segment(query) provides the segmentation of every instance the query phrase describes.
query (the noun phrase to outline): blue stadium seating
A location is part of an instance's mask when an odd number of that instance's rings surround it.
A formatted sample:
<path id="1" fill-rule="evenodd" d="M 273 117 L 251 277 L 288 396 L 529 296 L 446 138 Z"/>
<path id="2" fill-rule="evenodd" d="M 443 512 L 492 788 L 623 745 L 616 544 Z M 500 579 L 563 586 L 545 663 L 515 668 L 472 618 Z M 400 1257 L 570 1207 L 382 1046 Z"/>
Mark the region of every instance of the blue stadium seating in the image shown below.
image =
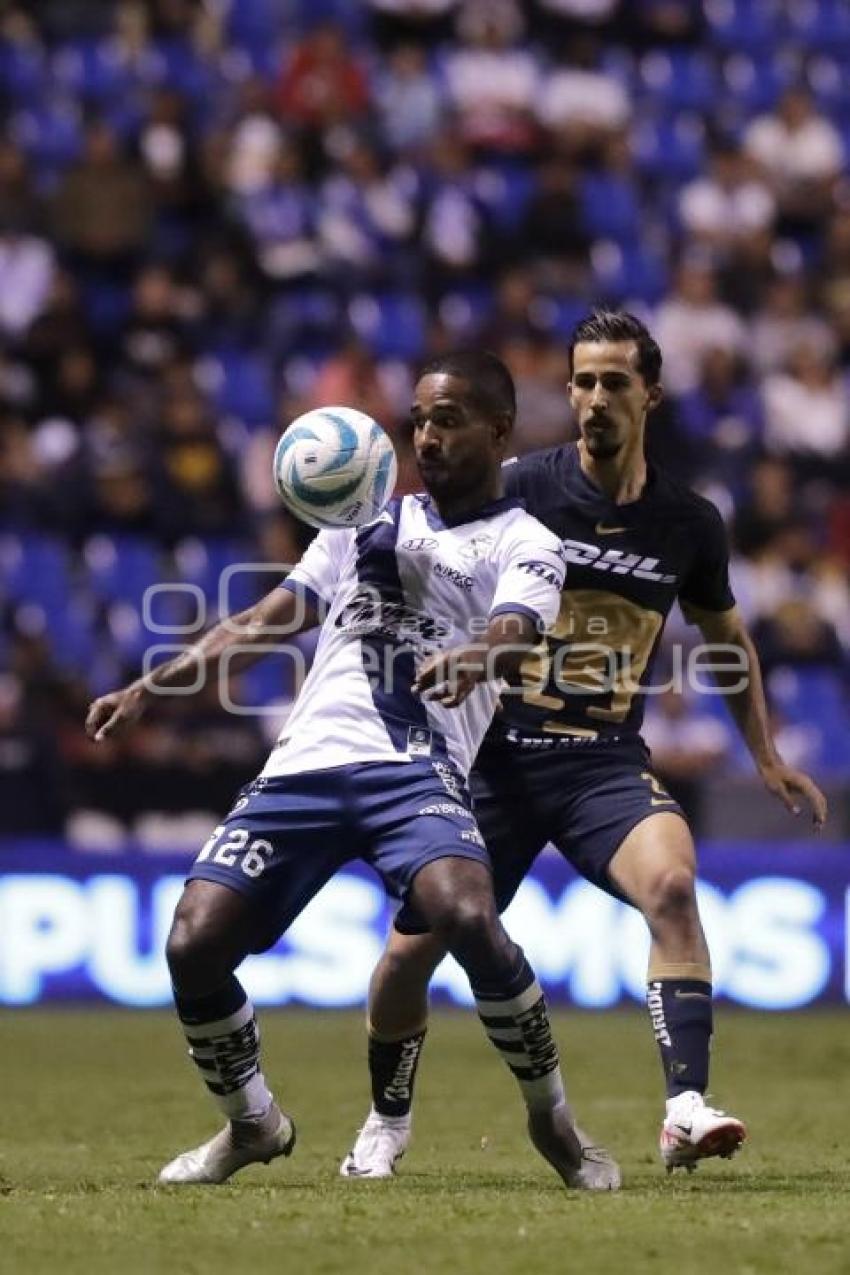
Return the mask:
<path id="1" fill-rule="evenodd" d="M 423 303 L 415 295 L 400 293 L 384 293 L 373 295 L 364 294 L 354 298 L 348 308 L 349 319 L 358 336 L 378 358 L 419 359 L 424 349 L 426 334 L 426 317 Z"/>

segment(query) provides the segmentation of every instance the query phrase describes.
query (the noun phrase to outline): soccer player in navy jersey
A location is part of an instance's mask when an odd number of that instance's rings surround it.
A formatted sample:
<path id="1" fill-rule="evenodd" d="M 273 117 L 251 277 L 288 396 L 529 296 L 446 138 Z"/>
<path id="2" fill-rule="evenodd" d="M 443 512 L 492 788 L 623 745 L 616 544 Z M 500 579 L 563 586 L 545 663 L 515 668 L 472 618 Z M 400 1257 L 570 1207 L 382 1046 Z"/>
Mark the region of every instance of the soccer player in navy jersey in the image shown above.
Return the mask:
<path id="1" fill-rule="evenodd" d="M 213 1139 L 174 1158 L 159 1174 L 163 1184 L 220 1183 L 246 1164 L 289 1154 L 295 1141 L 294 1123 L 276 1104 L 260 1069 L 259 1035 L 253 1007 L 234 972 L 246 956 L 271 946 L 336 870 L 352 858 L 363 857 L 467 971 L 483 1025 L 517 1080 L 527 1106 L 529 1131 L 535 1146 L 569 1186 L 608 1189 L 616 1168 L 583 1154 L 566 1100 L 540 984 L 498 918 L 487 851 L 472 814 L 466 776 L 497 704 L 499 679 L 516 675 L 519 663 L 557 614 L 565 567 L 559 540 L 502 491 L 502 465 L 515 413 L 514 387 L 508 370 L 492 355 L 469 353 L 432 362 L 418 382 L 413 410 L 416 457 L 429 494 L 394 499 L 379 517 L 362 528 L 320 532 L 289 577 L 249 611 L 210 630 L 199 642 L 129 686 L 92 703 L 86 729 L 95 741 L 135 722 L 154 696 L 176 688 L 198 688 L 234 656 L 256 658 L 282 633 L 295 633 L 323 621 L 314 665 L 259 777 L 246 787 L 198 855 L 175 913 L 166 951 L 178 1014 L 193 1060 L 228 1124 Z"/>
<path id="2" fill-rule="evenodd" d="M 681 809 L 652 773 L 650 755 L 640 736 L 644 694 L 667 615 L 675 600 L 709 645 L 723 647 L 715 675 L 763 782 L 796 815 L 806 801 L 818 828 L 826 817 L 826 799 L 809 777 L 783 763 L 771 738 L 758 660 L 729 586 L 727 540 L 716 507 L 644 459 L 646 417 L 661 399 L 661 352 L 644 325 L 627 313 L 597 312 L 578 325 L 570 349 L 570 398 L 577 420 L 580 440 L 522 458 L 506 470 L 506 488 L 561 539 L 569 566 L 559 617 L 543 644 L 525 660 L 517 684 L 505 695 L 470 776 L 475 812 L 493 861 L 498 905 L 506 908 L 537 854 L 550 841 L 587 880 L 642 910 L 651 934 L 647 1000 L 665 1078 L 667 1102 L 659 1139 L 664 1166 L 692 1170 L 701 1157 L 732 1155 L 747 1135 L 742 1122 L 705 1104 L 712 1025 L 712 970 L 695 897 L 696 860 L 693 840 Z M 387 1177 L 409 1142 L 413 1085 L 427 1020 L 427 985 L 445 949 L 410 905 L 402 908 L 371 982 L 369 1008 L 369 1052 L 373 1105 L 356 1143 L 341 1165 L 343 1176 Z"/>

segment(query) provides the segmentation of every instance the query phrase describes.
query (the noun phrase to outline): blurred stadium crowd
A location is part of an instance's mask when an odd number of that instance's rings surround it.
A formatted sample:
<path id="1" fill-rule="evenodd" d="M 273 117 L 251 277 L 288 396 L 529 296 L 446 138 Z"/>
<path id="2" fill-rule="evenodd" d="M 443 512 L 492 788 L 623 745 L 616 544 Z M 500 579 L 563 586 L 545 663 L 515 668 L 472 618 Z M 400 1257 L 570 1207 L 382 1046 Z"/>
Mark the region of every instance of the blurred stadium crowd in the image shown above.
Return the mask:
<path id="1" fill-rule="evenodd" d="M 600 0 L 147 0 L 48 0 L 0 6 L 0 648 L 0 806 L 4 833 L 68 831 L 90 846 L 132 829 L 149 846 L 197 836 L 187 810 L 223 810 L 263 757 L 278 718 L 225 713 L 215 695 L 169 701 L 129 738 L 92 749 L 80 730 L 86 701 L 134 674 L 149 643 L 181 643 L 161 628 L 194 622 L 200 596 L 215 614 L 219 571 L 230 562 L 293 562 L 305 540 L 272 496 L 269 461 L 280 427 L 303 409 L 334 401 L 363 407 L 394 433 L 406 490 L 416 485 L 406 415 L 416 364 L 442 347 L 481 342 L 506 357 L 519 382 L 519 452 L 556 443 L 568 434 L 566 342 L 574 322 L 594 304 L 627 305 L 649 321 L 663 348 L 667 399 L 651 425 L 651 452 L 719 504 L 734 542 L 734 587 L 762 651 L 780 745 L 789 761 L 850 788 L 850 590 L 850 7 L 842 0 Z M 659 766 L 700 819 L 705 778 L 741 772 L 743 755 L 716 700 L 655 696 L 646 729 Z M 287 674 L 273 658 L 243 679 L 233 697 L 247 705 L 287 700 Z M 242 605 L 273 582 L 260 568 L 236 577 L 231 605 Z M 142 614 L 146 586 L 170 580 L 195 591 L 159 595 L 160 616 Z M 664 665 L 674 641 L 694 642 L 684 624 L 671 624 Z"/>

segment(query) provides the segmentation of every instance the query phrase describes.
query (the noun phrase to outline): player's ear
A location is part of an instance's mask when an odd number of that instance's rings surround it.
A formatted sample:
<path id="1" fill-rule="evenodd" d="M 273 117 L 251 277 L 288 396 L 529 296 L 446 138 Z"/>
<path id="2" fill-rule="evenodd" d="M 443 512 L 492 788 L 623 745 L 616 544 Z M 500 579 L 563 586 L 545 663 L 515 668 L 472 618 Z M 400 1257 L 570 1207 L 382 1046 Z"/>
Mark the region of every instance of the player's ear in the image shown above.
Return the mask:
<path id="1" fill-rule="evenodd" d="M 648 387 L 646 405 L 647 413 L 652 411 L 659 405 L 663 398 L 663 387 L 659 382 Z"/>
<path id="2" fill-rule="evenodd" d="M 503 450 L 506 449 L 513 427 L 513 420 L 509 414 L 505 413 L 494 417 L 492 424 L 492 435 L 494 443 Z"/>

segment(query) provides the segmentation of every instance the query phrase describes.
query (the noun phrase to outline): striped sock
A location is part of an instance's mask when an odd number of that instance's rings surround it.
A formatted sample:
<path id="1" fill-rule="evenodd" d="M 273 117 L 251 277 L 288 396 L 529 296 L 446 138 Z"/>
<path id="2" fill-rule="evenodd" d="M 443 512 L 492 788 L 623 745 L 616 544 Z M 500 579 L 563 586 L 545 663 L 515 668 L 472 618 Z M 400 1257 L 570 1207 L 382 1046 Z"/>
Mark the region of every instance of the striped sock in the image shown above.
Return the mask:
<path id="1" fill-rule="evenodd" d="M 518 1082 L 528 1109 L 532 1111 L 553 1109 L 566 1101 L 557 1047 L 552 1036 L 544 995 L 535 974 L 520 950 L 517 966 L 513 974 L 500 986 L 479 984 L 472 988 L 478 1012 L 490 1040 L 499 1051 Z"/>
<path id="2" fill-rule="evenodd" d="M 201 998 L 186 998 L 175 991 L 174 996 L 179 1018 L 189 1046 L 189 1054 L 200 1071 L 203 1080 L 222 1112 L 231 1119 L 246 1120 L 258 1119 L 267 1113 L 273 1098 L 259 1069 L 260 1036 L 253 1005 L 236 977 L 232 975 L 228 982 L 214 993 Z"/>

